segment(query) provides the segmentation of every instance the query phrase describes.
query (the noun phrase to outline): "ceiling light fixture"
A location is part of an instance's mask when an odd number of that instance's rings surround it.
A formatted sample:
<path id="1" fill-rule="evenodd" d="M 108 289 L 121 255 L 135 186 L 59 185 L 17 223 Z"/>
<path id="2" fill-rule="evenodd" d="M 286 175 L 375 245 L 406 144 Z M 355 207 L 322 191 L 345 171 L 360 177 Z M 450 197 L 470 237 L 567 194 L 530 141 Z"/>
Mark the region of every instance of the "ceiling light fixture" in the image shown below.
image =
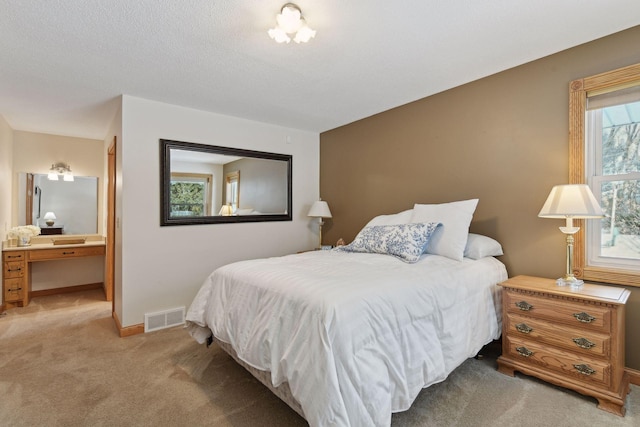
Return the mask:
<path id="1" fill-rule="evenodd" d="M 281 9 L 281 13 L 276 16 L 277 23 L 276 27 L 268 31 L 269 36 L 278 43 L 289 43 L 291 39 L 290 35 L 294 35 L 293 40 L 297 43 L 305 43 L 315 37 L 316 31 L 311 29 L 306 22 L 299 7 L 292 3 L 286 3 Z"/>

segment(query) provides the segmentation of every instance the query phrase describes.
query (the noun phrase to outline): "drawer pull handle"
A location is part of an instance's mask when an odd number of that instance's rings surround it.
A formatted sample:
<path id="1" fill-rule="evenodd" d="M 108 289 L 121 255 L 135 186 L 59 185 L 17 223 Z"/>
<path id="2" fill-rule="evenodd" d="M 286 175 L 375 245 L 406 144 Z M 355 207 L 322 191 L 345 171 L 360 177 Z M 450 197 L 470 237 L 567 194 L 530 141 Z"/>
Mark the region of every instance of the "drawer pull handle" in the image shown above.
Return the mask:
<path id="1" fill-rule="evenodd" d="M 516 324 L 515 327 L 517 331 L 523 333 L 528 334 L 533 331 L 533 328 L 530 327 L 524 323 L 519 323 L 521 324 Z"/>
<path id="2" fill-rule="evenodd" d="M 515 304 L 520 310 L 525 311 L 530 311 L 533 307 L 533 306 L 525 301 L 519 301 L 521 302 L 516 302 Z"/>
<path id="3" fill-rule="evenodd" d="M 573 342 L 579 347 L 585 349 L 589 349 L 594 348 L 596 344 L 592 342 L 585 338 L 573 338 Z"/>
<path id="4" fill-rule="evenodd" d="M 581 374 L 589 376 L 597 372 L 589 366 L 585 364 L 573 364 L 574 368 Z"/>
<path id="5" fill-rule="evenodd" d="M 76 252 L 73 251 L 69 252 L 63 252 L 63 255 L 71 255 L 75 253 Z"/>
<path id="6" fill-rule="evenodd" d="M 7 258 L 20 258 L 23 256 L 21 255 L 7 255 Z"/>
<path id="7" fill-rule="evenodd" d="M 18 268 L 12 269 L 8 269 L 8 272 L 21 271 L 22 268 L 20 267 Z"/>
<path id="8" fill-rule="evenodd" d="M 586 323 L 590 323 L 596 320 L 596 318 L 584 312 L 580 312 L 582 313 L 574 313 L 573 315 L 579 322 Z"/>
<path id="9" fill-rule="evenodd" d="M 517 347 L 516 350 L 521 356 L 528 357 L 532 356 L 535 353 L 525 348 L 527 347 Z"/>

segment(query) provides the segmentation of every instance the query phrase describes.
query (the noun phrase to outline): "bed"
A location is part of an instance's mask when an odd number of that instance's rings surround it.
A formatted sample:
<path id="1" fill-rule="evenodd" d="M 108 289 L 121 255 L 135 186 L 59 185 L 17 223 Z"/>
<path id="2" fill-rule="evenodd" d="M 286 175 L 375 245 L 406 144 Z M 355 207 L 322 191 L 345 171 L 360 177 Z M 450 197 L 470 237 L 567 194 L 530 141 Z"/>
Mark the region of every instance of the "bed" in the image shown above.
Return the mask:
<path id="1" fill-rule="evenodd" d="M 398 241 L 386 236 L 386 250 L 358 250 L 356 243 L 363 232 L 377 227 L 397 229 L 415 228 L 406 212 L 402 224 L 391 224 L 388 218 L 368 226 L 345 248 L 238 262 L 216 269 L 202 285 L 187 314 L 187 329 L 199 343 L 215 341 L 308 421 L 311 426 L 389 426 L 392 413 L 408 409 L 422 388 L 442 381 L 467 358 L 475 356 L 484 345 L 498 338 L 501 332 L 499 283 L 507 279 L 506 268 L 493 256 L 502 253 L 501 248 L 488 251 L 485 243 L 500 244 L 483 236 L 465 234 L 463 252 L 458 259 L 424 251 L 429 242 L 419 243 L 419 253 L 409 262 L 396 255 L 389 256 L 389 246 L 398 245 Z M 432 234 L 442 230 L 442 223 L 429 222 Z M 482 250 L 467 247 L 470 241 L 483 241 Z M 380 234 L 378 229 L 374 241 L 379 242 Z"/>

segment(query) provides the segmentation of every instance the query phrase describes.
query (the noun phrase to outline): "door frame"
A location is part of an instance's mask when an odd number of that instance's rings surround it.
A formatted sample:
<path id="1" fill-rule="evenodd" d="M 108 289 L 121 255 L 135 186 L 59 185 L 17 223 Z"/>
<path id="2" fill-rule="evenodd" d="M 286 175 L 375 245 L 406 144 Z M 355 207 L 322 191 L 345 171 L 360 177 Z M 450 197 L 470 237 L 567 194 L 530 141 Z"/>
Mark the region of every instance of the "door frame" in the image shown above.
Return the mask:
<path id="1" fill-rule="evenodd" d="M 115 270 L 115 219 L 116 215 L 115 204 L 116 178 L 116 149 L 117 137 L 114 135 L 113 142 L 109 147 L 107 151 L 107 158 L 108 162 L 107 167 L 107 222 L 106 245 L 105 270 L 105 295 L 107 301 L 112 301 L 112 312 L 115 312 L 114 284 Z"/>

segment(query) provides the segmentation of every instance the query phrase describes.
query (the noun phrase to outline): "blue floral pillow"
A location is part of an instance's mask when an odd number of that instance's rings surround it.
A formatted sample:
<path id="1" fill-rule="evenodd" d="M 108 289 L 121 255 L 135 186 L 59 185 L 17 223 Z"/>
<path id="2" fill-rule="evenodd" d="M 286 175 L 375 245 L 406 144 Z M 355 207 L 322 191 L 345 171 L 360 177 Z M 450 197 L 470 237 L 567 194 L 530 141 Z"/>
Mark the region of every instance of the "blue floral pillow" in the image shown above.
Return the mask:
<path id="1" fill-rule="evenodd" d="M 418 261 L 429 241 L 429 239 L 440 223 L 430 222 L 432 223 L 415 223 L 392 225 L 368 226 L 364 227 L 356 237 L 353 242 L 348 245 L 335 248 L 339 251 L 386 254 L 391 255 L 404 261 L 410 263 L 414 263 Z"/>

